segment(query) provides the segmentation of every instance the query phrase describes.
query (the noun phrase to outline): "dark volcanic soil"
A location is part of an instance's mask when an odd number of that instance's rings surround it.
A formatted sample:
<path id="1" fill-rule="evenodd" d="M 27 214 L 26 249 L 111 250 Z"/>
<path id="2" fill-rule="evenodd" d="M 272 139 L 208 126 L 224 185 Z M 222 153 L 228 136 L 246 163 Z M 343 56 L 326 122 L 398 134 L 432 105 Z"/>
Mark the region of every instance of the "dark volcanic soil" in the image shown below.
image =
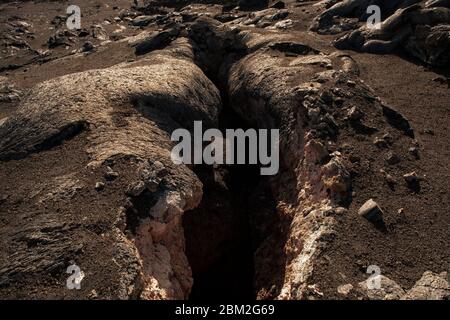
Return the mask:
<path id="1" fill-rule="evenodd" d="M 370 161 L 379 150 L 374 146 L 361 150 L 353 150 L 354 156 L 370 160 L 353 166 L 359 174 L 370 173 L 362 177 L 355 176 L 353 187 L 354 194 L 352 203 L 349 208 L 351 214 L 345 215 L 337 233 L 337 239 L 327 251 L 327 258 L 323 262 L 323 273 L 317 272 L 316 277 L 325 281 L 322 289 L 333 291 L 335 287 L 354 277 L 362 281 L 369 277 L 364 273 L 369 265 L 379 265 L 383 274 L 407 288 L 411 287 L 425 270 L 431 270 L 438 273 L 448 269 L 450 253 L 450 223 L 447 210 L 450 204 L 449 189 L 449 176 L 450 142 L 447 128 L 450 122 L 450 96 L 448 86 L 433 81 L 439 74 L 397 56 L 385 55 L 352 54 L 360 65 L 362 77 L 379 95 L 387 104 L 395 107 L 409 119 L 415 131 L 415 137 L 420 147 L 420 159 L 416 159 L 412 155 L 393 166 Z M 369 223 L 363 224 L 355 213 L 368 198 L 372 198 L 384 208 L 387 231 L 382 232 L 374 228 Z M 412 191 L 404 182 L 402 176 L 412 170 L 425 177 L 419 192 Z M 393 189 L 387 184 L 379 169 L 383 169 L 398 181 Z M 400 142 L 390 148 L 399 154 L 412 146 Z M 349 263 L 354 265 L 353 273 L 338 266 Z M 425 133 L 432 129 L 433 134 Z"/>
<path id="2" fill-rule="evenodd" d="M 450 76 L 450 70 L 428 68 L 400 53 L 392 55 L 373 55 L 347 51 L 360 65 L 361 77 L 387 105 L 394 107 L 408 119 L 413 129 L 419 150 L 419 159 L 407 152 L 413 145 L 405 138 L 386 148 L 378 149 L 372 141 L 386 132 L 361 137 L 351 131 L 343 133 L 342 141 L 348 142 L 346 152 L 352 153 L 352 198 L 348 206 L 348 213 L 340 217 L 335 238 L 323 254 L 314 272 L 313 278 L 327 298 L 342 298 L 335 289 L 341 284 L 361 282 L 369 277 L 366 270 L 369 265 L 379 265 L 383 274 L 395 281 L 405 289 L 410 289 L 425 271 L 450 272 L 450 169 L 450 136 L 448 128 L 450 121 L 450 91 L 448 83 L 441 80 Z M 48 49 L 47 40 L 54 32 L 52 21 L 56 15 L 63 15 L 69 1 L 34 1 L 0 3 L 0 76 L 6 76 L 11 84 L 25 96 L 29 88 L 36 84 L 58 76 L 86 70 L 104 68 L 123 62 L 141 59 L 122 38 L 161 28 L 158 24 L 142 27 L 132 26 L 128 20 L 115 20 L 121 9 L 129 9 L 133 1 L 119 0 L 115 1 L 79 0 L 69 2 L 80 5 L 83 11 L 82 23 L 85 28 L 101 23 L 107 34 L 120 30 L 117 37 L 106 43 L 89 35 L 75 38 L 71 45 Z M 193 299 L 201 299 L 210 295 L 225 296 L 238 289 L 240 298 L 254 298 L 252 259 L 254 245 L 248 235 L 248 206 L 254 205 L 238 196 L 250 197 L 249 190 L 256 189 L 254 185 L 236 188 L 231 192 L 221 189 L 217 185 L 205 192 L 201 207 L 187 213 L 184 221 L 188 253 L 194 274 Z M 20 228 L 21 221 L 34 219 L 43 212 L 35 212 L 21 201 L 21 192 L 39 184 L 46 186 L 40 177 L 43 172 L 54 172 L 55 177 L 59 176 L 54 151 L 63 149 L 66 156 L 65 166 L 72 166 L 74 170 L 88 170 L 79 164 L 87 155 L 83 152 L 78 136 L 57 147 L 34 155 L 45 166 L 35 167 L 30 161 L 18 160 L 0 162 L 0 236 L 13 233 Z M 115 206 L 108 199 L 115 198 L 119 204 L 124 198 L 120 179 L 92 202 L 88 195 L 79 194 L 69 201 L 71 206 L 58 209 L 70 218 L 71 223 L 82 224 L 83 228 L 70 236 L 81 241 L 84 232 L 97 235 L 98 243 L 84 255 L 91 257 L 90 264 L 104 264 L 104 274 L 86 275 L 91 281 L 88 289 L 102 287 L 102 278 L 116 276 L 109 273 L 108 264 L 95 258 L 95 250 L 103 250 L 106 242 L 102 237 L 102 230 L 92 230 L 91 226 L 109 218 L 107 211 Z M 286 1 L 294 23 L 292 27 L 279 32 L 303 31 L 298 41 L 312 44 L 327 53 L 335 50 L 330 43 L 334 37 L 317 35 L 306 30 L 318 10 L 313 1 Z M 77 298 L 76 293 L 61 289 L 67 275 L 63 266 L 50 272 L 60 274 L 57 282 L 51 283 L 55 278 L 42 279 L 54 292 L 40 293 L 36 287 L 31 289 L 28 296 L 15 296 L 13 292 L 0 290 L 0 297 L 21 298 L 51 298 L 58 297 Z M 385 228 L 378 229 L 357 215 L 359 207 L 371 197 L 384 209 Z M 18 35 L 29 44 L 32 50 L 7 47 L 4 43 L 6 34 Z M 423 178 L 419 189 L 413 190 L 406 185 L 402 175 L 413 171 Z M 0 101 L 0 120 L 13 114 L 19 101 Z M 409 155 L 393 165 L 388 164 L 375 155 L 390 152 Z M 25 21 L 30 24 L 29 33 L 15 33 L 12 24 L 16 21 Z M 92 185 L 101 178 L 102 172 L 85 172 L 85 182 Z M 72 52 L 80 49 L 86 41 L 90 41 L 97 47 L 90 53 Z M 196 241 L 208 241 L 208 237 L 216 237 L 213 248 L 197 247 Z M 203 260 L 208 251 L 212 252 L 221 245 L 221 254 L 211 259 L 211 264 Z M 217 221 L 194 221 L 193 214 L 203 216 L 212 214 Z M 366 139 L 365 148 L 353 147 L 353 139 Z M 197 237 L 199 229 L 212 227 L 222 227 Z M 393 187 L 386 183 L 385 175 L 381 170 L 392 176 L 396 182 Z M 246 175 L 236 171 L 232 179 L 247 179 Z M 0 238 L 0 247 L 7 248 L 9 244 Z M 234 214 L 220 214 L 230 209 Z M 199 174 L 203 183 L 208 179 Z M 388 134 L 397 135 L 394 130 Z M 220 280 L 216 285 L 210 283 Z"/>

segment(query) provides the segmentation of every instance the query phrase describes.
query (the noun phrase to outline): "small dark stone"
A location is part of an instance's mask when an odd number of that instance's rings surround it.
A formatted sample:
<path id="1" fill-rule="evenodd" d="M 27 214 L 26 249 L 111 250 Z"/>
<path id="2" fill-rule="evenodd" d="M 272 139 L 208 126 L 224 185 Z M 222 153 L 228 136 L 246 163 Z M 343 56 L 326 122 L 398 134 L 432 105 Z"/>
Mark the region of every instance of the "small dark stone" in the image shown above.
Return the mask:
<path id="1" fill-rule="evenodd" d="M 387 153 L 386 161 L 388 164 L 392 165 L 396 164 L 400 162 L 400 158 L 393 152 L 391 151 Z"/>
<path id="2" fill-rule="evenodd" d="M 423 132 L 426 134 L 433 135 L 434 137 L 434 131 L 431 129 L 427 128 L 426 130 L 425 128 Z"/>
<path id="3" fill-rule="evenodd" d="M 417 172 L 410 172 L 412 173 L 408 173 L 403 176 L 405 180 L 408 184 L 413 183 L 415 183 L 419 181 L 420 179 L 416 173 Z"/>
<path id="4" fill-rule="evenodd" d="M 109 180 L 110 181 L 116 179 L 119 175 L 118 173 L 111 170 L 110 170 L 105 173 L 105 179 Z"/>
<path id="5" fill-rule="evenodd" d="M 380 138 L 378 138 L 378 137 L 374 139 L 374 145 L 378 147 L 379 148 L 387 148 L 388 144 L 387 143 L 384 139 Z"/>
<path id="6" fill-rule="evenodd" d="M 415 146 L 411 147 L 410 147 L 408 151 L 410 151 L 408 152 L 416 158 L 414 159 L 418 159 L 420 158 L 419 149 Z"/>
<path id="7" fill-rule="evenodd" d="M 83 52 L 88 52 L 93 50 L 94 48 L 94 44 L 93 46 L 92 42 L 88 41 L 84 43 L 82 48 Z"/>
<path id="8" fill-rule="evenodd" d="M 100 191 L 104 189 L 105 185 L 103 182 L 97 182 L 95 186 L 95 189 L 98 191 Z"/>
<path id="9" fill-rule="evenodd" d="M 362 111 L 361 111 L 355 106 L 353 106 L 348 112 L 348 117 L 350 120 L 357 121 L 362 119 L 364 115 Z"/>
<path id="10" fill-rule="evenodd" d="M 364 203 L 360 208 L 358 211 L 358 214 L 363 217 L 370 221 L 375 222 L 381 221 L 383 219 L 382 217 L 383 213 L 381 209 L 378 205 L 373 199 L 370 199 Z"/>
<path id="11" fill-rule="evenodd" d="M 417 172 L 412 172 L 404 175 L 403 177 L 405 180 L 407 184 L 408 188 L 409 188 L 415 192 L 417 193 L 420 192 L 421 188 L 421 187 L 420 183 L 422 179 L 415 173 Z"/>

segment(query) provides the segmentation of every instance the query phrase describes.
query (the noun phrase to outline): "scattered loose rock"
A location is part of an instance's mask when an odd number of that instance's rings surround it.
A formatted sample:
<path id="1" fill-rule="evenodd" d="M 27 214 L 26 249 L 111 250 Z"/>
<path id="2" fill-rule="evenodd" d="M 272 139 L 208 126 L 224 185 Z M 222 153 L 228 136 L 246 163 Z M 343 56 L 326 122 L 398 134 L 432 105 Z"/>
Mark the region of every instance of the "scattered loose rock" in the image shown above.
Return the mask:
<path id="1" fill-rule="evenodd" d="M 377 222 L 382 220 L 383 218 L 383 213 L 381 209 L 378 205 L 373 199 L 370 199 L 364 203 L 360 208 L 358 211 L 358 214 L 363 217 L 372 222 Z"/>
<path id="2" fill-rule="evenodd" d="M 105 179 L 110 180 L 110 181 L 116 179 L 119 175 L 118 173 L 114 171 L 109 167 L 107 167 L 107 170 L 105 174 Z"/>
<path id="3" fill-rule="evenodd" d="M 394 281 L 382 275 L 378 275 L 368 280 L 360 282 L 358 285 L 359 290 L 363 295 L 372 300 L 397 300 L 401 298 L 406 292 Z M 371 287 L 377 283 L 381 284 L 379 288 Z M 370 280 L 370 286 L 367 285 Z"/>
<path id="4" fill-rule="evenodd" d="M 379 148 L 386 148 L 388 145 L 386 141 L 386 140 L 377 137 L 377 138 L 374 139 L 374 145 L 375 145 Z"/>
<path id="5" fill-rule="evenodd" d="M 419 148 L 415 146 L 408 148 L 408 152 L 416 159 L 420 159 L 420 157 Z"/>
<path id="6" fill-rule="evenodd" d="M 95 185 L 95 189 L 98 191 L 100 191 L 104 189 L 105 185 L 103 182 L 97 182 Z"/>
<path id="7" fill-rule="evenodd" d="M 57 32 L 56 34 L 50 37 L 47 43 L 49 48 L 53 48 L 64 45 L 69 46 L 73 44 L 74 40 L 74 39 L 77 35 L 70 31 L 66 30 L 66 31 Z"/>
<path id="8" fill-rule="evenodd" d="M 404 175 L 403 176 L 403 177 L 407 183 L 414 183 L 419 181 L 420 179 L 416 172 L 411 172 Z"/>

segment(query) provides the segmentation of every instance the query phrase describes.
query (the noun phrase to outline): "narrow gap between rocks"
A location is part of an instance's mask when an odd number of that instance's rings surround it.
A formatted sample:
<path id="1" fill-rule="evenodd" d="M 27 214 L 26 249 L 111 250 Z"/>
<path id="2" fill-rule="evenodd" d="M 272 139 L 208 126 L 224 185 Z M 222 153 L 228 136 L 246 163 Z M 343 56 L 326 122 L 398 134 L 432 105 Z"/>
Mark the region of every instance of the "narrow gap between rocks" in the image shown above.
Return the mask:
<path id="1" fill-rule="evenodd" d="M 202 201 L 198 207 L 183 214 L 183 225 L 186 242 L 186 254 L 193 273 L 194 281 L 190 297 L 194 301 L 216 300 L 231 297 L 242 300 L 255 299 L 258 290 L 255 286 L 255 275 L 254 254 L 259 245 L 261 240 L 254 222 L 254 213 L 255 201 L 265 201 L 256 198 L 266 178 L 260 175 L 260 165 L 223 165 L 214 167 L 203 165 L 193 169 L 204 185 L 204 193 Z M 229 104 L 227 94 L 222 85 L 218 84 L 222 96 L 223 108 L 219 118 L 219 128 L 225 137 L 225 129 L 249 129 L 248 124 L 239 116 L 233 110 Z M 257 207 L 262 207 L 260 202 Z"/>
<path id="2" fill-rule="evenodd" d="M 240 299 L 255 299 L 253 250 L 249 220 L 250 208 L 248 201 L 250 194 L 259 181 L 259 167 L 255 165 L 224 165 L 216 167 L 204 165 L 193 169 L 204 185 L 204 195 L 201 203 L 196 209 L 186 212 L 183 217 L 183 224 L 186 241 L 186 253 L 193 272 L 194 282 L 190 297 L 191 300 L 205 300 L 226 298 L 231 296 Z M 232 110 L 226 103 L 227 97 L 223 95 L 224 106 L 219 119 L 219 128 L 225 135 L 225 129 L 248 128 L 245 124 Z"/>

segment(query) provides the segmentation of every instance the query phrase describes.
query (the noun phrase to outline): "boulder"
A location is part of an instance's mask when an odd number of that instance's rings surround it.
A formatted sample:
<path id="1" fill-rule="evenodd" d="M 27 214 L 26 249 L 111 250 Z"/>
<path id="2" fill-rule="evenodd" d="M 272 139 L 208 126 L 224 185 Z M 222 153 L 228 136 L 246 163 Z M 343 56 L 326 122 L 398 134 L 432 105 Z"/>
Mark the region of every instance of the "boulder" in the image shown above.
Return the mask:
<path id="1" fill-rule="evenodd" d="M 450 286 L 448 280 L 447 273 L 445 272 L 438 274 L 434 273 L 430 271 L 426 271 L 422 276 L 416 283 L 402 298 L 402 300 L 448 300 L 450 297 Z"/>

